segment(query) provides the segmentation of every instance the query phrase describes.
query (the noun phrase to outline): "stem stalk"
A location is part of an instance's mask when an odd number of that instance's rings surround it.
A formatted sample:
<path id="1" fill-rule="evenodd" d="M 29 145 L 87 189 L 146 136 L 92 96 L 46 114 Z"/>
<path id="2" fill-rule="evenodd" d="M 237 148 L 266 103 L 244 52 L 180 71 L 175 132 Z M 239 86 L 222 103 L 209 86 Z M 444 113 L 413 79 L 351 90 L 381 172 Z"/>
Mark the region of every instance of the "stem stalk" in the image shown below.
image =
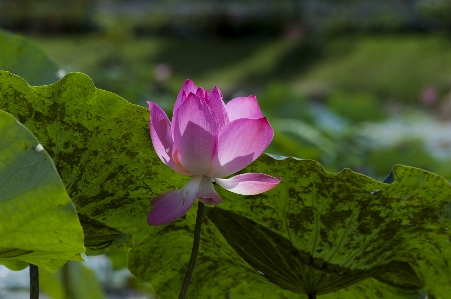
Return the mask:
<path id="1" fill-rule="evenodd" d="M 39 297 L 39 277 L 38 266 L 31 264 L 29 264 L 30 282 L 30 299 L 38 299 Z"/>
<path id="2" fill-rule="evenodd" d="M 205 210 L 204 205 L 200 200 L 198 203 L 198 207 L 195 227 L 193 245 L 189 263 L 187 271 L 185 275 L 182 287 L 178 299 L 184 299 L 186 296 L 190 282 L 195 266 L 199 249 L 200 242 L 201 230 Z"/>

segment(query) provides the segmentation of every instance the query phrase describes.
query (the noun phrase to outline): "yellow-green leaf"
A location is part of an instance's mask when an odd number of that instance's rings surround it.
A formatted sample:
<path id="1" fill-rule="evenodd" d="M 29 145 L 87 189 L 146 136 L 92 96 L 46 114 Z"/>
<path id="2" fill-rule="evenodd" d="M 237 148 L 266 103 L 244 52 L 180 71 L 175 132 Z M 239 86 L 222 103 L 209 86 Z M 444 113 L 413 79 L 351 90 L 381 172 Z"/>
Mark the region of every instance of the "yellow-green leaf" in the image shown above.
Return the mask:
<path id="1" fill-rule="evenodd" d="M 21 262 L 32 263 L 50 271 L 56 271 L 68 260 L 83 260 L 80 254 L 84 253 L 83 234 L 75 209 L 49 156 L 33 134 L 6 112 L 0 110 L 0 255 L 0 262 L 14 269 L 21 269 Z"/>
<path id="2" fill-rule="evenodd" d="M 91 255 L 114 249 L 128 246 L 131 234 L 144 233 L 151 229 L 147 223 L 147 216 L 150 210 L 150 200 L 166 190 L 183 184 L 188 178 L 176 174 L 161 162 L 153 149 L 148 126 L 149 118 L 149 109 L 131 104 L 117 95 L 96 88 L 89 77 L 80 73 L 70 73 L 55 84 L 43 86 L 31 87 L 21 78 L 8 72 L 0 72 L 0 109 L 7 111 L 16 117 L 32 132 L 36 135 L 53 160 L 68 193 L 75 205 L 85 234 L 85 245 Z"/>

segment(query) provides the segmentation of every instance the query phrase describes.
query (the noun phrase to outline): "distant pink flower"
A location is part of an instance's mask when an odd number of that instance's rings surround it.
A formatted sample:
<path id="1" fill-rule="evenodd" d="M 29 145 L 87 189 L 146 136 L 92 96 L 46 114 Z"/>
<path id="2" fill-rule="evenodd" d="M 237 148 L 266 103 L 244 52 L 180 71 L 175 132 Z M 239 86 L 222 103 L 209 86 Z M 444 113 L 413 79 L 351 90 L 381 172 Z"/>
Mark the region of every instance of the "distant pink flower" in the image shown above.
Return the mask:
<path id="1" fill-rule="evenodd" d="M 257 158 L 271 142 L 274 132 L 267 120 L 263 117 L 255 96 L 241 97 L 235 98 L 225 105 L 222 99 L 222 95 L 217 86 L 210 92 L 194 84 L 191 80 L 187 80 L 183 85 L 174 106 L 172 124 L 162 109 L 156 104 L 149 101 L 150 115 L 150 132 L 154 148 L 160 159 L 168 166 L 180 174 L 193 177 L 181 190 L 173 190 L 158 196 L 151 201 L 153 208 L 148 217 L 148 223 L 152 225 L 163 225 L 175 220 L 184 215 L 192 205 L 196 198 L 206 204 L 219 204 L 222 200 L 213 187 L 212 179 L 219 185 L 232 192 L 244 195 L 252 195 L 264 192 L 276 186 L 282 179 L 258 173 L 247 173 L 238 175 L 228 179 L 220 179 L 241 170 Z"/>
<path id="2" fill-rule="evenodd" d="M 438 100 L 438 92 L 436 88 L 434 87 L 426 87 L 428 88 L 424 88 L 421 92 L 420 101 L 422 104 L 429 105 L 435 104 Z"/>

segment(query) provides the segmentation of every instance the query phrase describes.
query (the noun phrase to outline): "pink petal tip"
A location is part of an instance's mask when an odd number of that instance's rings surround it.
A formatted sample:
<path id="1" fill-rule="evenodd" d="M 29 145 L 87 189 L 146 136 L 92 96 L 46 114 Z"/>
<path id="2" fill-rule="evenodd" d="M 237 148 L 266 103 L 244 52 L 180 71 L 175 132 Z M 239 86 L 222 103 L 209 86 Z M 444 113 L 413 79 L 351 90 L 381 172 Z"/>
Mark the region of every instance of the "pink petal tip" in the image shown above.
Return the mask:
<path id="1" fill-rule="evenodd" d="M 247 195 L 253 195 L 262 193 L 267 191 L 273 188 L 279 184 L 282 178 L 276 178 L 265 174 L 257 173 L 244 173 L 246 174 L 241 174 L 228 179 L 215 179 L 216 183 L 222 187 L 230 191 L 238 194 Z"/>

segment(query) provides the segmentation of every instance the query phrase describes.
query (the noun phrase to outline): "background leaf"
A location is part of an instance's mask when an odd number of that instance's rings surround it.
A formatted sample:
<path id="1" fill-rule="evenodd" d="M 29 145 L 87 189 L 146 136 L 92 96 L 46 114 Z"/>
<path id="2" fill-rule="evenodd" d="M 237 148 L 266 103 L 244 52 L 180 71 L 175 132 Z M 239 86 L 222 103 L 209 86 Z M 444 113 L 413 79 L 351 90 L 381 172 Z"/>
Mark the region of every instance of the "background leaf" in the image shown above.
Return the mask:
<path id="1" fill-rule="evenodd" d="M 8 33 L 0 29 L 0 70 L 6 70 L 25 78 L 30 85 L 42 85 L 54 83 L 61 78 L 61 72 L 64 73 L 55 62 L 50 59 L 40 48 L 29 41 L 17 35 Z"/>
<path id="2" fill-rule="evenodd" d="M 62 182 L 50 158 L 34 136 L 8 113 L 0 111 L 0 239 L 0 260 L 4 260 L 4 264 L 14 269 L 20 269 L 24 265 L 13 261 L 19 261 L 34 264 L 50 271 L 56 271 L 68 260 L 84 260 L 80 255 L 84 252 L 83 239 L 83 233 L 74 208 L 65 190 Z"/>
<path id="3" fill-rule="evenodd" d="M 152 229 L 146 221 L 150 208 L 149 200 L 170 189 L 175 189 L 184 184 L 188 178 L 176 174 L 159 160 L 152 146 L 148 127 L 149 115 L 148 109 L 131 104 L 115 94 L 95 88 L 89 77 L 79 73 L 71 73 L 56 83 L 48 86 L 30 87 L 23 79 L 8 72 L 0 72 L 0 107 L 14 115 L 37 136 L 52 158 L 70 196 L 75 204 L 85 235 L 85 245 L 91 254 L 98 254 L 109 249 L 115 249 L 128 246 L 131 234 L 144 233 Z"/>
<path id="4" fill-rule="evenodd" d="M 40 287 L 42 291 L 52 299 L 104 299 L 105 296 L 101 287 L 93 271 L 85 266 L 82 263 L 68 262 L 61 270 L 56 273 L 51 273 L 44 270 L 40 270 Z"/>
<path id="5" fill-rule="evenodd" d="M 426 287 L 430 295 L 441 296 L 450 292 L 451 275 L 447 260 L 451 257 L 449 232 L 451 187 L 443 178 L 419 169 L 398 165 L 393 170 L 395 181 L 391 184 L 385 184 L 346 169 L 339 173 L 327 173 L 318 162 L 290 158 L 279 160 L 263 154 L 259 159 L 242 172 L 260 172 L 283 177 L 281 184 L 269 192 L 254 196 L 242 196 L 217 188 L 224 201 L 214 208 L 209 208 L 203 231 L 200 256 L 191 290 L 193 297 L 218 298 L 229 292 L 239 292 L 246 298 L 294 298 L 296 293 L 309 293 L 326 294 L 324 298 L 399 298 L 421 298 Z M 170 224 L 135 246 L 129 253 L 129 269 L 141 280 L 151 282 L 163 298 L 174 298 L 181 282 L 191 248 L 194 213 L 190 211 L 187 219 Z M 152 258 L 152 263 L 144 262 Z M 243 284 L 251 285 L 244 289 Z M 428 255 L 435 251 L 434 257 Z"/>

